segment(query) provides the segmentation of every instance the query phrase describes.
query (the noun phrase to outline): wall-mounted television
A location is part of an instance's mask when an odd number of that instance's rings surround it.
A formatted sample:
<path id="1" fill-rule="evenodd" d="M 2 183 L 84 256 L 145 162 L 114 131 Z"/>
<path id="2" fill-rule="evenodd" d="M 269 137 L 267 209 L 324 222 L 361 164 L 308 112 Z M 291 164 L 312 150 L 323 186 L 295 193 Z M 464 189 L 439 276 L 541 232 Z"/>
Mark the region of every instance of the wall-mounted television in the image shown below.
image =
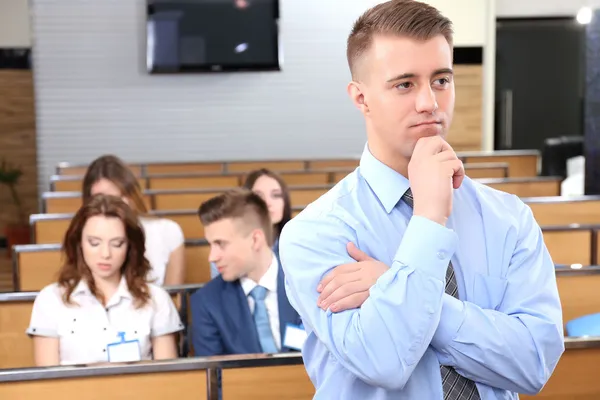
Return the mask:
<path id="1" fill-rule="evenodd" d="M 279 35 L 279 7 L 278 0 L 147 0 L 146 58 L 147 70 L 151 73 L 220 72 L 231 71 L 267 71 L 280 70 L 282 57 Z"/>

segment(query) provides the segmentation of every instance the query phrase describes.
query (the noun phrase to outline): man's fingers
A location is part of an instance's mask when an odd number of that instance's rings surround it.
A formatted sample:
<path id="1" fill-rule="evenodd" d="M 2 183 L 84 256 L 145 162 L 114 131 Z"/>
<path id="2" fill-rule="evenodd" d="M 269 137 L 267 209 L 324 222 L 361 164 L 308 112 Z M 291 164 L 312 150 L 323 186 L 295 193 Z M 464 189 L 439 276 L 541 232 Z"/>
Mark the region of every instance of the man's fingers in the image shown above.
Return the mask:
<path id="1" fill-rule="evenodd" d="M 364 291 L 360 292 L 350 295 L 331 304 L 330 310 L 335 313 L 358 308 L 366 301 L 369 296 L 369 290 Z"/>
<path id="2" fill-rule="evenodd" d="M 458 160 L 453 160 L 448 162 L 447 160 L 446 165 L 451 168 L 452 174 L 453 188 L 458 189 L 462 183 L 465 175 L 464 165 L 463 165 L 462 161 Z"/>
<path id="3" fill-rule="evenodd" d="M 317 292 L 321 293 L 324 287 L 328 285 L 334 278 L 338 276 L 347 274 L 358 271 L 360 267 L 358 263 L 352 262 L 353 263 L 343 264 L 334 268 L 328 273 L 324 277 L 319 283 L 317 287 Z"/>
<path id="4" fill-rule="evenodd" d="M 317 300 L 317 305 L 321 306 L 320 305 L 324 300 L 328 298 L 337 290 L 341 287 L 345 286 L 352 282 L 358 281 L 360 278 L 357 274 L 351 273 L 344 274 L 337 275 L 326 284 L 323 287 Z"/>
<path id="5" fill-rule="evenodd" d="M 354 243 L 350 242 L 347 245 L 347 250 L 349 255 L 355 260 L 359 262 L 362 261 L 368 261 L 375 260 L 359 249 L 358 249 Z"/>
<path id="6" fill-rule="evenodd" d="M 453 151 L 452 147 L 448 144 L 445 140 L 438 136 L 431 136 L 429 137 L 423 137 L 418 140 L 415 146 L 413 153 L 421 154 L 434 155 L 448 150 Z"/>
<path id="7" fill-rule="evenodd" d="M 339 281 L 332 281 L 332 283 L 326 287 L 319 298 L 317 303 L 319 307 L 325 310 L 335 303 L 336 303 L 345 298 L 356 293 L 362 292 L 369 289 L 369 287 L 365 285 L 364 281 L 356 280 L 348 280 L 343 283 L 339 283 Z"/>

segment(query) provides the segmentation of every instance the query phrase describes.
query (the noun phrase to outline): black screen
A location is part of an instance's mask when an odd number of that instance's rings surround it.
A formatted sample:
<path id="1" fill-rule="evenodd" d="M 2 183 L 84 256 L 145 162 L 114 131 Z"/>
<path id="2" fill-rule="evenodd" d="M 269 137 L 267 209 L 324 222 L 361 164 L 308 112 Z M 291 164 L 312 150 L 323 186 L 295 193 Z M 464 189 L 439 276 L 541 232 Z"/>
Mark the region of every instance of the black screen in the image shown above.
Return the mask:
<path id="1" fill-rule="evenodd" d="M 150 72 L 156 73 L 255 70 L 279 70 L 278 17 L 279 19 L 278 0 L 148 0 L 147 27 L 147 67 Z"/>

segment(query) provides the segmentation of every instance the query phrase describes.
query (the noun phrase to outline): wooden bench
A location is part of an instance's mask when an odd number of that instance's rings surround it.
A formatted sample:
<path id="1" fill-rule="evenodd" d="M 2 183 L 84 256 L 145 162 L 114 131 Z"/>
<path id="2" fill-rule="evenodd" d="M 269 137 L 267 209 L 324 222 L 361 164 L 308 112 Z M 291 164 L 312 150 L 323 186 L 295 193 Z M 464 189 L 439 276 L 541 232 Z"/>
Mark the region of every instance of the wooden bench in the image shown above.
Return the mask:
<path id="1" fill-rule="evenodd" d="M 596 265 L 598 261 L 596 244 L 597 240 L 597 235 L 596 230 L 600 229 L 599 225 L 568 225 L 566 226 L 542 226 L 544 241 L 555 264 L 569 266 L 578 264 L 584 266 Z"/>
<path id="2" fill-rule="evenodd" d="M 335 168 L 353 169 L 359 165 L 359 157 L 353 158 L 331 159 L 261 160 L 247 161 L 167 162 L 133 163 L 128 165 L 136 175 L 143 177 L 153 174 L 165 174 L 199 172 L 208 173 L 245 172 L 260 168 L 266 168 L 276 171 L 310 171 Z M 507 163 L 510 170 L 508 177 L 530 177 L 537 176 L 539 151 L 520 151 L 464 152 L 456 153 L 466 164 L 479 163 Z M 72 164 L 64 162 L 58 164 L 55 170 L 57 175 L 84 175 L 88 165 Z"/>
<path id="3" fill-rule="evenodd" d="M 235 161 L 199 162 L 177 162 L 128 164 L 129 168 L 138 176 L 144 177 L 148 175 L 157 174 L 165 174 L 198 172 L 207 173 L 248 172 L 255 169 L 266 168 L 276 171 L 306 171 L 335 168 L 355 168 L 360 163 L 358 158 L 344 159 L 323 159 L 289 160 Z M 64 163 L 59 163 L 55 169 L 56 175 L 84 175 L 87 169 L 87 165 Z"/>
<path id="4" fill-rule="evenodd" d="M 223 400 L 278 400 L 282 398 L 305 399 L 309 400 L 313 398 L 315 391 L 314 387 L 309 379 L 303 364 L 297 365 L 288 365 L 261 367 L 227 368 L 222 370 Z M 283 395 L 287 393 L 287 397 Z"/>
<path id="5" fill-rule="evenodd" d="M 593 372 L 600 363 L 600 342 L 597 338 L 583 339 L 565 338 L 565 350 L 558 364 L 549 380 L 540 393 L 534 396 L 524 395 L 519 396 L 521 400 L 534 400 L 538 399 L 549 400 L 593 400 L 600 399 L 600 381 Z"/>
<path id="6" fill-rule="evenodd" d="M 190 189 L 168 190 L 146 190 L 144 194 L 149 210 L 182 210 L 197 209 L 201 203 L 223 192 L 225 188 L 213 189 Z M 46 192 L 42 194 L 42 205 L 44 213 L 74 213 L 81 205 L 81 192 Z M 317 186 L 290 186 L 290 194 L 292 205 L 305 205 L 315 200 L 330 189 L 332 185 L 321 185 Z"/>
<path id="7" fill-rule="evenodd" d="M 144 190 L 145 201 L 150 205 L 149 209 L 164 210 L 197 209 L 200 203 L 222 192 L 226 188 L 216 188 L 212 189 L 189 189 L 167 190 Z M 518 178 L 496 179 L 483 179 L 478 182 L 522 197 L 551 196 L 559 195 L 560 190 L 560 178 L 550 177 L 543 177 L 539 178 Z M 44 213 L 64 213 L 75 212 L 81 205 L 80 192 L 44 192 L 42 196 L 42 207 Z M 292 206 L 305 205 L 310 203 L 331 189 L 332 185 L 311 185 L 307 186 L 289 186 Z"/>
<path id="8" fill-rule="evenodd" d="M 511 178 L 505 179 L 481 179 L 479 182 L 496 189 L 522 197 L 536 197 L 559 196 L 560 194 L 561 184 L 562 178 L 556 177 L 535 177 L 529 178 L 525 177 L 521 178 Z"/>
<path id="9" fill-rule="evenodd" d="M 17 368 L 30 367 L 34 365 L 33 350 L 31 340 L 25 332 L 29 325 L 34 301 L 39 291 L 29 292 L 0 293 L 0 369 L 7 368 Z M 165 287 L 177 308 L 185 327 L 184 336 L 188 333 L 188 328 L 191 321 L 189 297 L 197 290 L 203 286 L 199 285 L 188 285 Z M 182 354 L 187 355 L 187 342 L 180 350 Z"/>
<path id="10" fill-rule="evenodd" d="M 162 190 L 191 189 L 203 189 L 225 188 L 241 186 L 245 179 L 246 171 L 239 172 L 215 173 L 190 172 L 166 174 L 157 174 L 149 175 L 138 179 L 141 189 Z M 280 171 L 279 173 L 288 186 L 309 185 L 319 185 L 334 184 L 354 170 L 350 168 L 332 168 L 306 171 Z M 508 163 L 480 163 L 478 164 L 464 164 L 467 175 L 473 179 L 492 178 L 508 178 Z M 50 191 L 72 191 L 76 192 L 81 191 L 83 176 L 78 175 L 52 175 L 50 179 Z"/>
<path id="11" fill-rule="evenodd" d="M 222 370 L 222 384 L 223 400 L 234 400 L 238 399 L 251 400 L 311 400 L 316 392 L 306 373 L 300 353 L 270 355 L 258 354 L 180 359 L 164 361 L 156 361 L 127 364 L 113 364 L 98 366 L 72 366 L 37 368 L 27 368 L 19 370 L 0 370 L 0 399 L 60 399 L 81 397 L 83 392 L 85 399 L 127 399 L 141 396 L 150 399 L 161 398 L 174 398 L 178 400 L 195 399 L 205 399 L 216 400 L 218 396 L 217 370 Z"/>
<path id="12" fill-rule="evenodd" d="M 600 285 L 600 266 L 591 266 L 579 269 L 561 268 L 556 269 L 557 284 L 561 300 L 563 316 L 563 324 L 576 318 L 586 315 L 600 312 L 600 296 L 598 296 Z"/>
<path id="13" fill-rule="evenodd" d="M 0 382 L 0 399 L 35 399 L 54 400 L 84 398 L 91 400 L 111 399 L 124 400 L 135 398 L 146 399 L 160 399 L 195 400 L 208 399 L 207 380 L 206 370 L 200 369 L 194 370 L 155 372 L 123 373 L 107 375 L 101 368 L 97 368 L 99 372 L 94 374 L 90 373 L 80 377 L 74 376 L 62 378 L 46 379 L 36 379 L 13 382 Z"/>
<path id="14" fill-rule="evenodd" d="M 541 197 L 523 198 L 522 200 L 530 206 L 537 222 L 541 225 L 557 225 L 580 224 L 600 224 L 600 196 L 582 196 L 580 197 Z"/>
<path id="15" fill-rule="evenodd" d="M 25 245 L 13 246 L 13 285 L 15 291 L 38 291 L 47 285 L 57 280 L 62 261 L 61 244 L 47 244 L 35 245 Z M 210 272 L 210 265 L 208 258 L 210 248 L 205 240 L 186 240 L 185 246 L 186 284 L 198 284 L 207 282 L 211 279 Z"/>
<path id="16" fill-rule="evenodd" d="M 481 163 L 493 163 L 500 162 L 509 164 L 509 177 L 534 177 L 538 176 L 538 166 L 540 154 L 537 150 L 518 150 L 516 151 L 505 151 L 483 152 L 467 152 L 459 153 L 458 156 L 462 159 L 464 163 L 470 164 Z"/>

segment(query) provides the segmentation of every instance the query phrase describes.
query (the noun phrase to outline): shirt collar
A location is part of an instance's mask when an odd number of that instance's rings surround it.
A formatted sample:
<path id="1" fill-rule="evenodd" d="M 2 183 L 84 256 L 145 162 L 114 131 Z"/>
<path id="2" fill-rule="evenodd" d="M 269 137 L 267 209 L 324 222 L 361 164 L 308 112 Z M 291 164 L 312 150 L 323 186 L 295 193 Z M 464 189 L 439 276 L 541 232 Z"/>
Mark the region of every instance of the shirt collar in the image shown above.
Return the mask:
<path id="1" fill-rule="evenodd" d="M 389 214 L 398 203 L 410 186 L 409 180 L 374 157 L 370 151 L 367 143 L 364 148 L 363 153 L 361 157 L 359 169 L 360 173 L 381 203 L 388 214 Z"/>
<path id="2" fill-rule="evenodd" d="M 271 264 L 266 272 L 260 280 L 258 284 L 266 288 L 270 292 L 277 292 L 277 285 L 279 265 L 277 259 L 274 254 Z M 245 295 L 248 296 L 253 289 L 257 286 L 257 283 L 251 279 L 247 277 L 243 277 L 239 280 Z"/>
<path id="3" fill-rule="evenodd" d="M 128 285 L 124 276 L 122 276 L 117 290 L 114 296 L 115 299 L 125 298 L 132 299 L 132 295 L 128 289 Z M 84 279 L 81 279 L 73 291 L 73 295 L 87 295 L 92 296 L 91 291 L 87 283 Z M 107 299 L 108 302 L 111 299 Z"/>

